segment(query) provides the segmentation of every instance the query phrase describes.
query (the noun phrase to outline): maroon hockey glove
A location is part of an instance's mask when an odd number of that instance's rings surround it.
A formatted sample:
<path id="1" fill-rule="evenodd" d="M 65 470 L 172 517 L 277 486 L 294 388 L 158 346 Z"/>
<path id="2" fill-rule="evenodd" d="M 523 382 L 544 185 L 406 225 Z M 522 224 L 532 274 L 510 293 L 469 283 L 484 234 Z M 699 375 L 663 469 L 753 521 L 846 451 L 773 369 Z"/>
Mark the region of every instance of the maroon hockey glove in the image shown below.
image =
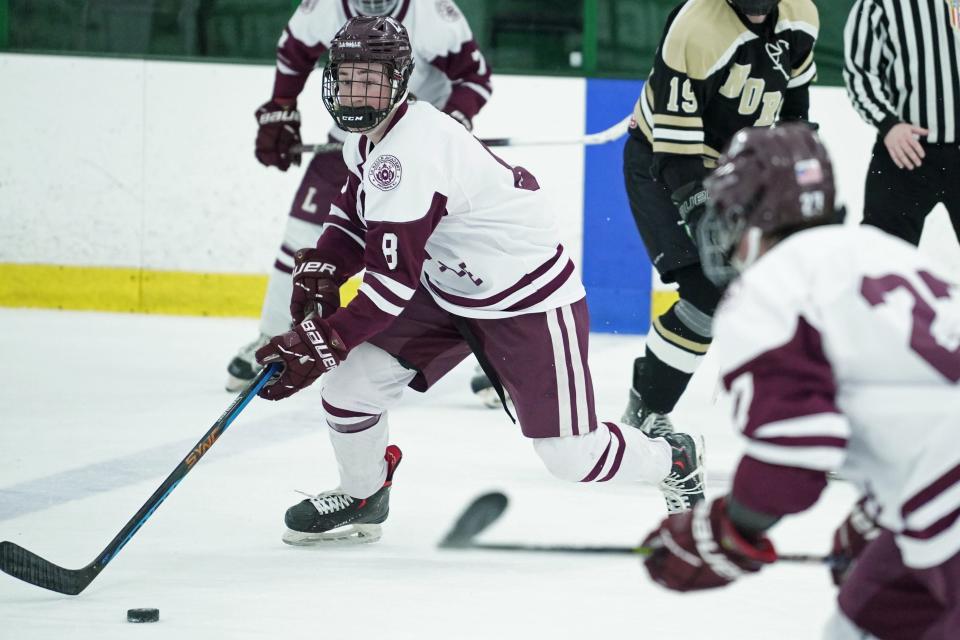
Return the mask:
<path id="1" fill-rule="evenodd" d="M 831 554 L 837 560 L 831 567 L 831 574 L 835 585 L 840 586 L 852 570 L 856 559 L 871 541 L 878 537 L 881 532 L 880 528 L 864 509 L 866 497 L 855 504 L 848 516 L 834 533 Z"/>
<path id="2" fill-rule="evenodd" d="M 272 99 L 258 108 L 255 114 L 259 127 L 256 138 L 255 151 L 256 158 L 265 166 L 275 166 L 285 172 L 291 164 L 299 165 L 301 156 L 291 150 L 292 146 L 301 144 L 300 129 L 300 114 L 295 104 L 282 105 Z"/>
<path id="3" fill-rule="evenodd" d="M 710 502 L 701 502 L 691 511 L 668 517 L 643 541 L 643 546 L 654 550 L 644 563 L 652 579 L 669 589 L 680 591 L 702 590 L 724 586 L 747 573 L 757 572 L 763 565 L 776 561 L 777 555 L 771 542 L 764 536 L 752 541 L 747 539 L 737 531 L 728 516 L 725 497 Z"/>
<path id="4" fill-rule="evenodd" d="M 278 362 L 285 365 L 280 374 L 260 390 L 258 395 L 269 400 L 281 400 L 310 385 L 324 373 L 337 367 L 347 353 L 341 340 L 322 319 L 310 319 L 298 324 L 290 331 L 273 338 L 265 345 L 256 351 L 256 360 L 263 365 Z"/>
<path id="5" fill-rule="evenodd" d="M 321 252 L 315 249 L 301 249 L 296 252 L 293 276 L 293 288 L 290 306 L 291 317 L 296 324 L 313 315 L 325 318 L 337 310 L 340 305 L 339 289 L 344 281 L 337 266 L 323 258 Z"/>

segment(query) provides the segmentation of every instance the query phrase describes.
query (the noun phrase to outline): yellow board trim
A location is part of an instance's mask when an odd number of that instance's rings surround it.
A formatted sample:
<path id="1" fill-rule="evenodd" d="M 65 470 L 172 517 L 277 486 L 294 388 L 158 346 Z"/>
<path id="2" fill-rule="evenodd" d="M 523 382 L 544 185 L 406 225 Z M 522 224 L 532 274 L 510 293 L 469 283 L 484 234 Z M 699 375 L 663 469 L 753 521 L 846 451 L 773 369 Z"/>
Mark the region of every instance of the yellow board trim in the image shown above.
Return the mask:
<path id="1" fill-rule="evenodd" d="M 81 267 L 50 265 L 0 263 L 0 307 L 34 308 L 228 317 L 259 317 L 267 282 L 266 275 L 226 274 L 211 274 L 102 267 Z M 679 298 L 675 290 L 652 291 L 651 317 L 655 318 L 666 312 Z M 353 278 L 341 288 L 341 304 L 346 304 L 356 296 L 361 278 Z"/>
<path id="2" fill-rule="evenodd" d="M 80 267 L 53 265 L 0 263 L 0 306 L 9 307 L 125 312 L 228 317 L 259 317 L 267 283 L 265 275 L 203 273 L 103 267 Z M 341 297 L 344 305 L 355 296 L 361 282 L 355 277 L 341 288 Z"/>
<path id="3" fill-rule="evenodd" d="M 671 306 L 676 303 L 679 298 L 678 293 L 672 290 L 654 290 L 652 293 L 651 318 L 657 318 L 667 312 Z"/>

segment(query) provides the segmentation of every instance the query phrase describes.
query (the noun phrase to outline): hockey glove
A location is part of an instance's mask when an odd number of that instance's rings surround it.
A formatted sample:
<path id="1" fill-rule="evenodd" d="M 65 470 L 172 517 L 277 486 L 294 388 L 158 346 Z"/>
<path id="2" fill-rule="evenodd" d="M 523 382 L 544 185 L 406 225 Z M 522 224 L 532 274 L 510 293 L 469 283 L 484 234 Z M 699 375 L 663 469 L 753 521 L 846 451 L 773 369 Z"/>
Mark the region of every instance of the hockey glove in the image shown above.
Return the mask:
<path id="1" fill-rule="evenodd" d="M 344 280 L 338 267 L 325 259 L 317 249 L 301 249 L 296 252 L 293 276 L 293 288 L 290 306 L 291 315 L 294 325 L 313 315 L 326 318 L 338 309 L 340 305 L 339 289 Z"/>
<path id="2" fill-rule="evenodd" d="M 301 144 L 300 129 L 300 114 L 294 103 L 284 105 L 272 100 L 258 108 L 255 114 L 259 127 L 256 138 L 255 151 L 256 158 L 266 166 L 275 166 L 285 172 L 291 164 L 299 165 L 301 157 L 299 153 L 293 153 L 292 146 Z"/>
<path id="3" fill-rule="evenodd" d="M 774 562 L 778 556 L 769 538 L 762 536 L 755 540 L 749 540 L 736 530 L 728 515 L 725 498 L 718 498 L 709 503 L 702 501 L 690 511 L 668 517 L 644 541 L 642 546 L 654 549 L 644 562 L 652 579 L 667 588 L 679 591 L 701 590 L 725 586 L 745 574 L 756 572 L 764 565 Z"/>
<path id="4" fill-rule="evenodd" d="M 706 211 L 707 193 L 701 181 L 694 181 L 684 185 L 671 194 L 671 199 L 679 211 L 685 229 L 690 237 L 695 241 L 696 235 L 696 230 Z"/>
<path id="5" fill-rule="evenodd" d="M 302 322 L 288 332 L 272 338 L 268 343 L 256 351 L 256 361 L 262 365 L 273 363 L 282 363 L 285 367 L 257 394 L 268 400 L 282 400 L 309 386 L 324 373 L 337 367 L 346 355 L 346 350 L 341 340 L 322 319 L 311 319 Z"/>
<path id="6" fill-rule="evenodd" d="M 869 543 L 880 535 L 881 529 L 865 510 L 866 497 L 855 504 L 848 516 L 834 533 L 831 555 L 838 560 L 831 567 L 831 573 L 834 584 L 840 587 L 852 570 L 856 559 L 863 551 Z"/>

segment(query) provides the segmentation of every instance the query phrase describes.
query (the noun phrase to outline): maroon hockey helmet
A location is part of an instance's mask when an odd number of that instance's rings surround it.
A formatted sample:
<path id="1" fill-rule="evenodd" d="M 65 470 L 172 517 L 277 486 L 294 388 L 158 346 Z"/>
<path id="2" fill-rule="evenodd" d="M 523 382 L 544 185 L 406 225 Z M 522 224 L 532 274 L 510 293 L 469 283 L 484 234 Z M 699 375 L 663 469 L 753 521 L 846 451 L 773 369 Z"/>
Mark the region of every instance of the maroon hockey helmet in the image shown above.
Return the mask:
<path id="1" fill-rule="evenodd" d="M 737 8 L 744 14 L 750 16 L 764 16 L 770 13 L 778 5 L 780 0 L 728 0 L 728 2 Z"/>
<path id="2" fill-rule="evenodd" d="M 835 189 L 833 169 L 828 153 L 815 132 L 806 123 L 792 123 L 770 128 L 748 128 L 737 133 L 718 162 L 718 167 L 703 181 L 707 194 L 707 212 L 697 228 L 697 243 L 704 272 L 716 285 L 726 284 L 757 258 L 760 238 L 777 240 L 803 228 L 835 222 L 841 218 L 835 208 Z M 752 233 L 752 246 L 747 257 L 738 262 L 733 255 L 744 234 Z"/>
<path id="3" fill-rule="evenodd" d="M 395 105 L 403 99 L 414 64 L 409 36 L 404 26 L 390 16 L 354 16 L 338 32 L 330 44 L 330 60 L 323 73 L 323 100 L 326 108 L 341 129 L 356 132 L 369 131 L 382 122 L 389 114 Z M 364 82 L 340 83 L 340 69 L 345 66 L 360 68 L 373 72 Z M 356 104 L 371 95 L 371 90 L 385 103 L 382 108 Z M 354 87 L 351 91 L 364 91 L 363 95 L 350 95 L 347 90 L 340 87 L 342 83 Z"/>

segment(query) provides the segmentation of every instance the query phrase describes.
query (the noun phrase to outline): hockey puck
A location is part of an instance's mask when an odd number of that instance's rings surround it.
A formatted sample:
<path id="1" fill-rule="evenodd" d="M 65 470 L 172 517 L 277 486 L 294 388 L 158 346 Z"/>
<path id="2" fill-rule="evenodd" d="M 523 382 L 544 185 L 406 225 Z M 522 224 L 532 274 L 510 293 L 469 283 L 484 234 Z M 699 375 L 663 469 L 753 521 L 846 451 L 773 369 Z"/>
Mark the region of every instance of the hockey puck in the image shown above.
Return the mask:
<path id="1" fill-rule="evenodd" d="M 127 622 L 139 623 L 156 622 L 159 620 L 159 610 L 155 608 L 136 608 L 127 610 Z"/>

